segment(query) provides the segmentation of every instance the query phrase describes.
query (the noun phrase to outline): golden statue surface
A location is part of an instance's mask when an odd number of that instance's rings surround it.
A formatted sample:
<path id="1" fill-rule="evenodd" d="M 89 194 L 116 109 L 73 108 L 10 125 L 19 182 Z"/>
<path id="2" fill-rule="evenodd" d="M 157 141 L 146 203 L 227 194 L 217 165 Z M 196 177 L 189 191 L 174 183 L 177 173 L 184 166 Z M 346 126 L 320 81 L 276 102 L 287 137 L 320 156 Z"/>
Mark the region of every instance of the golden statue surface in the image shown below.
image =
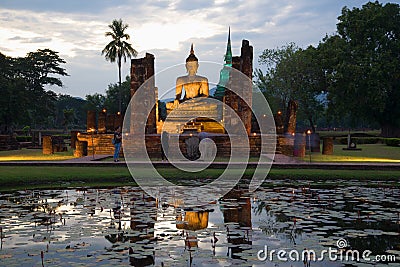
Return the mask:
<path id="1" fill-rule="evenodd" d="M 204 122 L 198 130 L 203 131 L 207 131 L 211 129 L 205 125 L 213 125 L 213 128 L 217 128 L 219 132 L 223 131 L 219 125 L 215 125 L 215 122 L 222 120 L 222 114 L 219 114 L 218 103 L 209 97 L 209 84 L 207 78 L 196 74 L 197 73 L 199 66 L 198 60 L 194 53 L 193 44 L 192 44 L 189 56 L 187 57 L 185 67 L 186 67 L 187 75 L 178 77 L 176 80 L 176 92 L 175 101 L 166 103 L 168 117 L 164 125 L 164 130 L 170 132 L 182 131 L 187 123 L 193 123 L 194 120 L 199 120 Z M 207 123 L 207 120 L 212 121 L 212 123 Z"/>

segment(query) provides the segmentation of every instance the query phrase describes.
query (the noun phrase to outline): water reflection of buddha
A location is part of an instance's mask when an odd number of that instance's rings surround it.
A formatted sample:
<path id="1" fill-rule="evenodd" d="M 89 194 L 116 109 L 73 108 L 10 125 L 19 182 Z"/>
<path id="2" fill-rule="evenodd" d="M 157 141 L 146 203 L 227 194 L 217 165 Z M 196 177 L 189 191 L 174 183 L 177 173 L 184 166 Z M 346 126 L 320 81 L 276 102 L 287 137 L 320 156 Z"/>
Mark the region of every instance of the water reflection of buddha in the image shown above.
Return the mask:
<path id="1" fill-rule="evenodd" d="M 176 81 L 176 97 L 174 103 L 174 107 L 178 106 L 180 102 L 190 99 L 198 97 L 208 97 L 209 93 L 209 89 L 208 78 L 197 75 L 197 71 L 199 66 L 197 57 L 194 54 L 193 45 L 192 43 L 190 54 L 186 60 L 186 67 L 188 75 L 184 76 L 178 77 Z M 182 100 L 182 93 L 184 89 L 185 94 Z"/>

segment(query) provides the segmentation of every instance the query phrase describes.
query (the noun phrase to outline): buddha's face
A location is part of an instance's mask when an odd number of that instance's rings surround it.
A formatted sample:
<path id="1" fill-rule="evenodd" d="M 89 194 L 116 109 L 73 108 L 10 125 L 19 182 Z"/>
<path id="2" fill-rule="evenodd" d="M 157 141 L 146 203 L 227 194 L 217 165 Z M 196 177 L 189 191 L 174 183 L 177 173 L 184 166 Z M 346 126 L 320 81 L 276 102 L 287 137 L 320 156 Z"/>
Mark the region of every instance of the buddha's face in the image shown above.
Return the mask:
<path id="1" fill-rule="evenodd" d="M 186 63 L 186 67 L 187 71 L 190 76 L 195 75 L 197 73 L 198 67 L 199 65 L 197 61 L 190 61 Z"/>

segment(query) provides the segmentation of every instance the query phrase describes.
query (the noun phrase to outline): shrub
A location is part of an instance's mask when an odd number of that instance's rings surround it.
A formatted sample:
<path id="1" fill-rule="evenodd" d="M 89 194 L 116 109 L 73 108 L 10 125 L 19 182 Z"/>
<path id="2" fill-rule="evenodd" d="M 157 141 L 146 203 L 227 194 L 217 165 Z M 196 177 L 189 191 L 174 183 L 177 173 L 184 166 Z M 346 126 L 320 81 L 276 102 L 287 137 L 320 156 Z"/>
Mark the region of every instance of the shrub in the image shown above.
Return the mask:
<path id="1" fill-rule="evenodd" d="M 400 138 L 386 138 L 385 141 L 386 145 L 390 146 L 394 146 L 396 147 L 400 145 Z"/>
<path id="2" fill-rule="evenodd" d="M 16 136 L 16 140 L 19 142 L 30 142 L 32 141 L 32 137 L 30 136 Z"/>
<path id="3" fill-rule="evenodd" d="M 372 144 L 383 143 L 384 139 L 385 138 L 377 137 L 351 137 L 351 141 L 357 144 Z M 336 137 L 336 142 L 343 145 L 347 145 L 347 137 L 338 137 L 337 139 Z"/>

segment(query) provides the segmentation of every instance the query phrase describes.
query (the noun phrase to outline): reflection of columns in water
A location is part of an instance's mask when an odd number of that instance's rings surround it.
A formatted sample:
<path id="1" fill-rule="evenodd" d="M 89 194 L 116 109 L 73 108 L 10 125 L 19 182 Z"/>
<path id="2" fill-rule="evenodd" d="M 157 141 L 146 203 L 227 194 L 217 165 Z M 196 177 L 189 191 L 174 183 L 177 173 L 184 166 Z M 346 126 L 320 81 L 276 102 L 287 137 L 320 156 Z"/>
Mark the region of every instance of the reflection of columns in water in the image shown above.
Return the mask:
<path id="1" fill-rule="evenodd" d="M 121 203 L 115 203 L 112 210 L 115 219 L 118 220 L 118 233 L 105 236 L 106 239 L 112 243 L 129 243 L 133 244 L 145 240 L 151 241 L 145 245 L 149 245 L 155 242 L 154 233 L 154 228 L 157 217 L 157 211 L 156 202 L 154 198 L 139 194 L 135 191 L 128 191 L 134 194 L 127 194 L 130 200 L 129 213 L 130 229 L 129 233 L 134 230 L 141 233 L 137 235 L 128 235 L 121 226 L 121 220 L 124 221 L 124 212 L 120 211 L 123 206 L 123 196 L 117 196 L 121 198 Z M 149 266 L 155 264 L 155 252 L 151 255 L 142 255 L 132 247 L 128 248 L 130 266 Z M 116 193 L 117 195 L 122 192 Z"/>
<path id="2" fill-rule="evenodd" d="M 251 218 L 251 202 L 249 196 L 242 196 L 246 191 L 242 189 L 233 189 L 223 197 L 223 201 L 228 202 L 238 203 L 237 207 L 233 209 L 226 209 L 226 207 L 223 209 L 224 223 L 238 223 L 240 228 L 238 229 L 241 231 L 233 231 L 236 233 L 232 233 L 232 230 L 238 230 L 236 229 L 229 229 L 233 226 L 227 226 L 227 240 L 229 244 L 235 245 L 231 247 L 228 246 L 228 254 L 233 258 L 239 258 L 241 257 L 234 254 L 240 253 L 245 250 L 236 245 L 245 244 L 250 245 L 253 243 L 250 239 L 250 232 L 252 227 Z"/>
<path id="3" fill-rule="evenodd" d="M 149 239 L 154 237 L 154 233 L 147 230 L 154 230 L 154 226 L 157 219 L 156 207 L 156 203 L 154 198 L 150 197 L 144 197 L 142 198 L 131 198 L 130 215 L 130 226 L 131 230 L 141 231 L 145 231 L 147 233 L 139 237 L 135 237 L 135 240 L 130 240 L 135 242 L 140 240 Z M 152 205 L 154 208 L 153 210 L 149 210 Z"/>
<path id="4" fill-rule="evenodd" d="M 147 239 L 147 240 L 154 241 L 154 229 L 155 223 L 157 219 L 157 210 L 156 201 L 154 198 L 143 195 L 143 197 L 131 198 L 130 211 L 130 226 L 131 230 L 143 232 L 144 233 L 139 236 L 130 237 L 130 243 L 133 243 Z M 139 257 L 135 257 L 131 256 L 129 257 L 131 266 L 149 266 L 155 264 L 155 251 L 153 251 L 153 255 L 143 255 Z M 136 252 L 132 249 L 134 248 L 129 248 L 129 255 L 131 255 Z"/>

